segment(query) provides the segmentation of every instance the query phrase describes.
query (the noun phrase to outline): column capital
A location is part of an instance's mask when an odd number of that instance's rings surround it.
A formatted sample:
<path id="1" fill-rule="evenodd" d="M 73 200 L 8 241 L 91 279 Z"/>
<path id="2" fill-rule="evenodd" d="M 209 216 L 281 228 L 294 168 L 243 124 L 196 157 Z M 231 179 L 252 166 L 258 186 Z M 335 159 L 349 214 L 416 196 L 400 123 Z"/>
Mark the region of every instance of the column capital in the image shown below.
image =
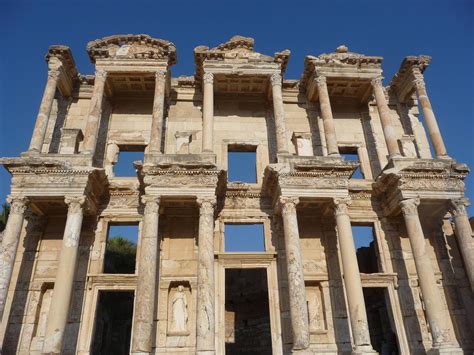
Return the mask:
<path id="1" fill-rule="evenodd" d="M 214 196 L 201 196 L 203 197 L 199 197 L 195 200 L 200 208 L 200 215 L 207 214 L 213 214 L 214 212 L 214 208 L 216 204 L 216 197 Z"/>
<path id="2" fill-rule="evenodd" d="M 416 89 L 424 89 L 426 88 L 424 79 L 422 75 L 420 74 L 416 75 L 413 81 L 413 85 L 414 85 Z"/>
<path id="3" fill-rule="evenodd" d="M 399 202 L 400 207 L 404 216 L 417 216 L 418 214 L 418 206 L 420 203 L 420 199 L 418 198 L 412 198 L 410 199 L 406 199 Z"/>
<path id="4" fill-rule="evenodd" d="M 61 75 L 61 73 L 60 68 L 52 68 L 48 70 L 48 79 L 52 79 L 53 80 L 58 81 Z"/>
<path id="5" fill-rule="evenodd" d="M 296 206 L 299 202 L 299 198 L 298 197 L 290 196 L 280 196 L 278 202 L 278 209 L 281 210 L 281 211 L 283 215 L 290 214 L 296 214 Z"/>
<path id="6" fill-rule="evenodd" d="M 10 213 L 19 214 L 24 214 L 24 213 L 30 202 L 30 201 L 27 197 L 20 195 L 9 195 L 6 200 L 10 205 Z"/>
<path id="7" fill-rule="evenodd" d="M 270 76 L 270 81 L 272 86 L 282 86 L 282 77 L 280 73 L 276 72 Z"/>
<path id="8" fill-rule="evenodd" d="M 108 74 L 106 70 L 102 69 L 97 69 L 95 75 L 96 79 L 98 79 L 105 80 L 107 76 L 107 74 Z"/>
<path id="9" fill-rule="evenodd" d="M 205 72 L 203 75 L 203 83 L 206 84 L 213 84 L 214 80 L 214 74 L 210 72 Z"/>
<path id="10" fill-rule="evenodd" d="M 371 85 L 374 87 L 378 87 L 383 88 L 383 76 L 377 76 L 371 80 Z"/>
<path id="11" fill-rule="evenodd" d="M 155 80 L 158 82 L 165 82 L 166 78 L 167 72 L 163 70 L 157 70 L 155 73 Z"/>
<path id="12" fill-rule="evenodd" d="M 335 216 L 344 215 L 348 215 L 348 206 L 351 205 L 352 201 L 350 197 L 346 197 L 344 198 L 334 198 L 333 201 L 333 207 Z"/>
<path id="13" fill-rule="evenodd" d="M 86 201 L 86 197 L 84 195 L 80 196 L 70 196 L 66 195 L 64 199 L 65 202 L 68 206 L 68 213 L 77 213 L 81 211 Z"/>
<path id="14" fill-rule="evenodd" d="M 450 210 L 454 217 L 460 216 L 464 215 L 467 216 L 467 212 L 466 207 L 470 205 L 469 200 L 466 198 L 458 198 L 460 199 L 456 199 L 450 200 Z"/>
<path id="15" fill-rule="evenodd" d="M 145 209 L 144 213 L 146 214 L 153 213 L 155 214 L 159 212 L 159 206 L 161 201 L 161 197 L 160 196 L 150 195 L 142 195 L 141 198 L 141 202 L 145 205 Z"/>
<path id="16" fill-rule="evenodd" d="M 319 87 L 326 87 L 327 85 L 327 83 L 326 76 L 322 75 L 319 75 L 315 76 L 314 80 L 318 86 Z"/>

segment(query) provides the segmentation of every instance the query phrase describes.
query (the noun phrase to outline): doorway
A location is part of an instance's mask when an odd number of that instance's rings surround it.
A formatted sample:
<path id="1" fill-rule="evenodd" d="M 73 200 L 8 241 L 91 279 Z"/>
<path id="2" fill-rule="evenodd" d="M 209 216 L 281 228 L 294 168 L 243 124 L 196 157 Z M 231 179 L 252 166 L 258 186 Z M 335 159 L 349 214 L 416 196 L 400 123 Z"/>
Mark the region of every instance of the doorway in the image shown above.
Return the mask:
<path id="1" fill-rule="evenodd" d="M 225 269 L 225 350 L 227 355 L 241 354 L 252 355 L 259 355 L 272 354 L 272 345 L 267 274 L 266 268 L 243 269 L 229 269 Z"/>

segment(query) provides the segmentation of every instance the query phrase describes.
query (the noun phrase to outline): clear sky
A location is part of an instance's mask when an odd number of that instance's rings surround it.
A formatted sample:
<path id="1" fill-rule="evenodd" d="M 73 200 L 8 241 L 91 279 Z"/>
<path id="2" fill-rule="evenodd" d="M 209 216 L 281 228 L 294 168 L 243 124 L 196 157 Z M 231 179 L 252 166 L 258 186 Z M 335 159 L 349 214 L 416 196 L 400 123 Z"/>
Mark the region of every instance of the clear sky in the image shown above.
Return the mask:
<path id="1" fill-rule="evenodd" d="M 428 92 L 450 155 L 474 168 L 473 81 L 473 17 L 474 1 L 449 0 L 403 1 L 364 0 L 356 1 L 257 1 L 126 1 L 43 1 L 2 0 L 0 4 L 0 26 L 2 33 L 2 45 L 0 53 L 0 156 L 16 156 L 27 149 L 46 80 L 47 68 L 43 58 L 50 44 L 63 44 L 71 46 L 79 71 L 84 74 L 94 73 L 85 50 L 88 41 L 110 35 L 124 33 L 144 33 L 174 42 L 177 46 L 178 62 L 172 69 L 174 75 L 192 75 L 194 71 L 193 48 L 199 45 L 216 46 L 236 34 L 255 37 L 257 51 L 269 54 L 288 48 L 292 52 L 286 74 L 286 79 L 298 79 L 301 75 L 305 56 L 331 52 L 340 44 L 346 44 L 350 51 L 382 56 L 386 85 L 397 70 L 404 56 L 425 54 L 433 56 L 433 61 L 425 74 Z M 9 193 L 9 177 L 3 168 L 0 172 L 0 201 Z M 473 199 L 474 180 L 471 176 L 468 180 L 468 195 Z"/>

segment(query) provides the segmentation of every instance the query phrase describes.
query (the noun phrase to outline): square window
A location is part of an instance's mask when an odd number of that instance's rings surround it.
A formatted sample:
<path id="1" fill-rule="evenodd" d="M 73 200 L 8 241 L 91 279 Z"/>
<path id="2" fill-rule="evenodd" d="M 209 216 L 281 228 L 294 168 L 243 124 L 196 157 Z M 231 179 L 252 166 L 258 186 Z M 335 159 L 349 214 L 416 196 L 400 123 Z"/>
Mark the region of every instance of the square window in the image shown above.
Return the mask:
<path id="1" fill-rule="evenodd" d="M 256 146 L 246 146 L 230 145 L 228 148 L 228 181 L 233 182 L 257 183 L 256 172 Z"/>
<path id="2" fill-rule="evenodd" d="M 360 273 L 378 273 L 378 267 L 376 247 L 376 243 L 373 225 L 352 225 L 352 230 L 358 263 Z"/>
<path id="3" fill-rule="evenodd" d="M 229 224 L 225 223 L 225 252 L 265 252 L 264 233 L 263 224 Z"/>
<path id="4" fill-rule="evenodd" d="M 355 161 L 360 162 L 359 156 L 358 154 L 357 147 L 339 147 L 339 152 L 342 157 L 347 161 Z M 351 178 L 354 179 L 364 179 L 364 176 L 361 168 L 361 164 L 360 166 L 356 169 Z"/>
<path id="5" fill-rule="evenodd" d="M 144 157 L 144 146 L 130 146 L 125 148 L 120 147 L 119 154 L 117 162 L 114 166 L 114 175 L 118 177 L 136 177 L 136 171 L 133 164 L 134 161 L 143 161 Z"/>
<path id="6" fill-rule="evenodd" d="M 138 240 L 138 226 L 137 222 L 132 224 L 110 224 L 108 230 L 104 263 L 104 273 L 117 274 L 135 274 L 136 253 Z"/>

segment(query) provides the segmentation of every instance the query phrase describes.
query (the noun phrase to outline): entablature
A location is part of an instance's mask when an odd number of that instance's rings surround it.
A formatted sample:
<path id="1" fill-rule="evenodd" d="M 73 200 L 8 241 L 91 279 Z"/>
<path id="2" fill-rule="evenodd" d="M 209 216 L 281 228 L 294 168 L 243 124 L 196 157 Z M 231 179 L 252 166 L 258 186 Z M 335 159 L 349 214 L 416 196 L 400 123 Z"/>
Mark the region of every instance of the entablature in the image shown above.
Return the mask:
<path id="1" fill-rule="evenodd" d="M 415 92 L 415 80 L 424 72 L 431 62 L 431 56 L 421 55 L 419 56 L 408 56 L 404 58 L 398 71 L 394 76 L 389 86 L 391 91 L 395 93 L 400 102 L 406 102 L 406 100 L 412 97 Z"/>

